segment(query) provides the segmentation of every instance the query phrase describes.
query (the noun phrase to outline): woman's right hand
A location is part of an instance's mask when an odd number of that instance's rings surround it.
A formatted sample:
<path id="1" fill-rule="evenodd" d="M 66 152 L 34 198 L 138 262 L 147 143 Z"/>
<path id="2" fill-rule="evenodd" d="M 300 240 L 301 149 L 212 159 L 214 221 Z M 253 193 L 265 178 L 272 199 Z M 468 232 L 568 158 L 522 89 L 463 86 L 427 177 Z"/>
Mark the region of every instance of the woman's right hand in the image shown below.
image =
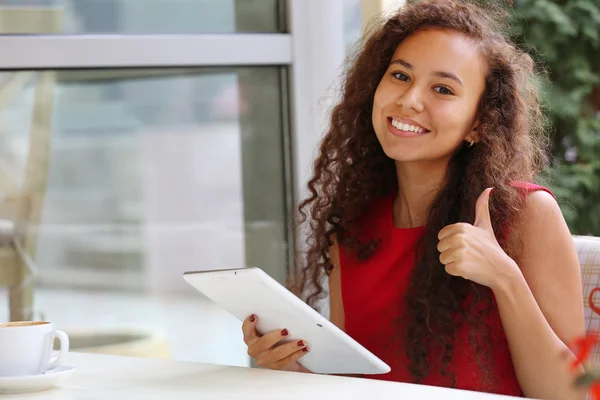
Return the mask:
<path id="1" fill-rule="evenodd" d="M 248 347 L 248 352 L 249 356 L 255 359 L 260 367 L 265 367 L 270 369 L 300 372 L 311 372 L 296 361 L 309 352 L 309 349 L 303 340 L 283 343 L 279 343 L 290 335 L 287 329 L 277 330 L 271 331 L 261 336 L 256 330 L 256 324 L 258 319 L 254 314 L 245 319 L 242 326 L 244 341 Z"/>

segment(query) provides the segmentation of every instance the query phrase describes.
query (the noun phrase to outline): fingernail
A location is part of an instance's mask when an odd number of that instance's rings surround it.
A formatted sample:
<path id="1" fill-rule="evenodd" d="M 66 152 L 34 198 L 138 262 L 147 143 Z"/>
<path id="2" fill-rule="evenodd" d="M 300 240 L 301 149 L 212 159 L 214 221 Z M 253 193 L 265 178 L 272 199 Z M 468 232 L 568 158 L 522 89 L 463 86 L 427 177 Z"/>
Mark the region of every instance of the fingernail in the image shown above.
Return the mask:
<path id="1" fill-rule="evenodd" d="M 490 197 L 494 191 L 494 190 L 493 186 L 490 191 Z"/>
<path id="2" fill-rule="evenodd" d="M 302 352 L 308 352 L 309 351 L 307 347 L 304 347 L 302 350 Z"/>
<path id="3" fill-rule="evenodd" d="M 289 333 L 287 329 L 283 329 L 281 332 L 281 335 L 284 336 L 288 336 Z"/>
<path id="4" fill-rule="evenodd" d="M 249 319 L 250 322 L 254 322 L 255 320 L 255 316 L 256 315 L 252 314 Z"/>
<path id="5" fill-rule="evenodd" d="M 297 342 L 297 344 L 299 347 L 303 347 L 304 346 L 304 342 L 301 340 Z"/>

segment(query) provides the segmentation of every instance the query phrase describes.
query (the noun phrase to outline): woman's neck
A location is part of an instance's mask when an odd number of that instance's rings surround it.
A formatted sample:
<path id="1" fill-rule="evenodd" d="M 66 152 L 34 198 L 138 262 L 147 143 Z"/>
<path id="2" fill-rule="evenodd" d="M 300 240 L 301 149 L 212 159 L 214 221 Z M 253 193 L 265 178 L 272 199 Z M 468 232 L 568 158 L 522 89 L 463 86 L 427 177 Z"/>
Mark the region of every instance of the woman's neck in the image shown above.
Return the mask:
<path id="1" fill-rule="evenodd" d="M 443 183 L 447 168 L 447 164 L 402 163 L 396 162 L 396 171 L 398 182 L 398 194 L 394 202 L 393 210 L 394 226 L 400 228 L 411 228 L 425 225 L 430 208 Z"/>

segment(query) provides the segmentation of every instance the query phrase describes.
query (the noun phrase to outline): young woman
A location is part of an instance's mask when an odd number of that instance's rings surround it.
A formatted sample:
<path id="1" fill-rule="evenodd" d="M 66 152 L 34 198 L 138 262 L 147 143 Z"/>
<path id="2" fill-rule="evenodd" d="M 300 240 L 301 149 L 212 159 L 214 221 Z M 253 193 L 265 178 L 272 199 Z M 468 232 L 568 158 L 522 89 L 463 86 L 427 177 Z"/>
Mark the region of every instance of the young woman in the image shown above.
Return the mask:
<path id="1" fill-rule="evenodd" d="M 311 194 L 301 207 L 308 211 L 311 230 L 308 254 L 301 283 L 310 305 L 323 297 L 323 277 L 329 278 L 330 320 L 391 366 L 392 372 L 375 378 L 547 399 L 585 398 L 585 393 L 575 391 L 568 364 L 574 357 L 565 344 L 584 333 L 581 280 L 577 256 L 571 236 L 551 191 L 533 183 L 543 161 L 543 120 L 533 76 L 533 60 L 511 44 L 492 12 L 458 0 L 433 0 L 408 4 L 369 37 L 345 77 L 342 100 L 332 112 L 330 127 L 323 140 L 309 187 Z M 262 367 L 309 372 L 296 361 L 309 350 L 304 343 L 282 343 L 289 332 L 284 328 L 259 336 L 254 328 L 260 315 L 251 315 L 242 326 L 249 353 Z"/>

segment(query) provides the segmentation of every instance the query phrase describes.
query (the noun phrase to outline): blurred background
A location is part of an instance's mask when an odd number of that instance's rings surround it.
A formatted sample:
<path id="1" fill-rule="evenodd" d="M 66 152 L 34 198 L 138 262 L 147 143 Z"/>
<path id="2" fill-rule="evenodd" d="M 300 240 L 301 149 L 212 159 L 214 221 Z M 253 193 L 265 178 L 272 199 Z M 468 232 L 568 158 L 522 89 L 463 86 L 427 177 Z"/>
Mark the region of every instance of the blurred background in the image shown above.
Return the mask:
<path id="1" fill-rule="evenodd" d="M 298 200 L 302 195 L 317 144 L 325 126 L 328 109 L 335 100 L 336 80 L 371 17 L 400 8 L 404 1 L 361 0 L 0 0 L 0 219 L 13 222 L 24 253 L 34 259 L 33 279 L 18 251 L 5 243 L 0 249 L 0 320 L 50 319 L 70 335 L 73 350 L 250 366 L 238 321 L 219 310 L 181 279 L 183 271 L 258 265 L 282 283 L 292 267 L 297 240 L 291 222 Z M 516 41 L 528 47 L 549 73 L 550 81 L 540 81 L 550 122 L 553 158 L 544 175 L 544 183 L 555 191 L 573 234 L 600 236 L 600 5 L 597 0 L 519 0 L 513 3 L 512 33 Z"/>

